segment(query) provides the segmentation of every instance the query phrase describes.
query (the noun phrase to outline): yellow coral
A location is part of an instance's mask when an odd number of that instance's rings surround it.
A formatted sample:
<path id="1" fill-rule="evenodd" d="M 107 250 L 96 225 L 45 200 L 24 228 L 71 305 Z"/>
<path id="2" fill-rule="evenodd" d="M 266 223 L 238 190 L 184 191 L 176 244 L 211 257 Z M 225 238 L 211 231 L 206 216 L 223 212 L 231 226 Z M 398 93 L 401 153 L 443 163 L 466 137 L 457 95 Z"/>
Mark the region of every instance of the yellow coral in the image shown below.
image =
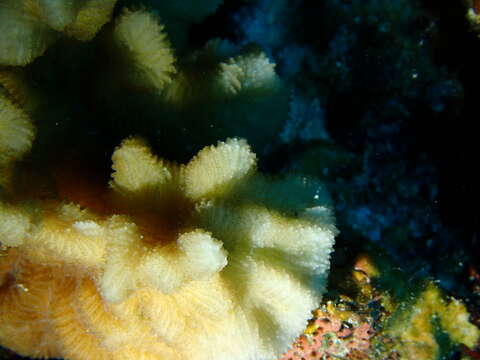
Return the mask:
<path id="1" fill-rule="evenodd" d="M 42 357 L 66 357 L 72 359 L 144 359 L 205 360 L 213 358 L 229 360 L 270 359 L 280 355 L 305 327 L 313 309 L 318 306 L 326 282 L 335 229 L 326 196 L 316 196 L 317 187 L 308 188 L 304 179 L 268 180 L 255 171 L 256 157 L 244 140 L 232 139 L 204 149 L 188 164 L 180 166 L 155 157 L 143 140 L 131 138 L 124 141 L 113 153 L 113 172 L 107 210 L 101 214 L 53 199 L 33 202 L 14 201 L 0 206 L 0 240 L 7 249 L 0 261 L 0 343 L 24 355 Z M 294 196 L 286 195 L 287 188 Z"/>
<path id="2" fill-rule="evenodd" d="M 99 266 L 104 257 L 105 245 L 105 239 L 104 230 L 93 215 L 73 204 L 62 204 L 57 206 L 47 206 L 35 209 L 42 212 L 43 221 L 37 224 L 32 224 L 32 228 L 25 240 L 21 249 L 28 259 L 40 264 L 51 265 L 60 263 L 63 265 L 80 265 L 87 268 L 93 268 Z"/>

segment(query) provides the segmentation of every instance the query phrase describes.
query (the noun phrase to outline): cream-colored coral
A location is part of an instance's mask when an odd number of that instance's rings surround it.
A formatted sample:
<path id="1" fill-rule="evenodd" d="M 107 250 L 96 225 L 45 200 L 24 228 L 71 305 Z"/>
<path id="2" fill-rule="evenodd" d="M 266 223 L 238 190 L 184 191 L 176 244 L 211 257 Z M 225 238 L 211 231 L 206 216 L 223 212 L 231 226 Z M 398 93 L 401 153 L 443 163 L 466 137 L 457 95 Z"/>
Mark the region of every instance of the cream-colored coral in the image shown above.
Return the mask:
<path id="1" fill-rule="evenodd" d="M 204 146 L 222 137 L 233 136 L 248 137 L 250 145 L 258 151 L 263 151 L 274 139 L 274 134 L 278 134 L 284 124 L 288 110 L 288 87 L 274 71 L 275 66 L 262 51 L 255 47 L 237 48 L 225 41 L 213 40 L 208 42 L 204 48 L 186 57 L 178 66 L 178 71 L 173 77 L 172 81 L 160 93 L 158 99 L 162 113 L 158 118 L 152 118 L 151 122 L 162 121 L 163 126 L 173 129 L 172 133 L 178 133 L 179 139 L 184 139 L 187 133 L 189 142 Z M 185 129 L 185 133 L 178 129 Z M 168 138 L 162 141 L 168 142 Z"/>
<path id="2" fill-rule="evenodd" d="M 256 159 L 245 140 L 232 139 L 204 149 L 187 165 L 172 164 L 154 156 L 142 140 L 130 137 L 114 151 L 109 211 L 101 215 L 77 205 L 56 200 L 16 201 L 15 197 L 0 206 L 0 240 L 7 249 L 0 259 L 0 343 L 23 355 L 41 357 L 65 357 L 71 359 L 125 359 L 222 360 L 273 359 L 281 354 L 305 327 L 325 288 L 333 242 L 336 231 L 324 192 L 302 180 L 267 179 L 256 171 Z"/>
<path id="3" fill-rule="evenodd" d="M 0 65 L 25 65 L 44 53 L 48 46 L 54 42 L 57 36 L 48 26 L 26 12 L 23 7 L 23 1 L 1 0 L 0 5 Z"/>
<path id="4" fill-rule="evenodd" d="M 174 65 L 175 57 L 166 36 L 163 32 L 163 27 L 152 13 L 144 10 L 137 10 L 135 11 L 125 10 L 122 15 L 118 18 L 113 34 L 114 42 L 121 52 L 119 56 L 126 59 L 128 69 L 125 70 L 132 85 L 143 88 L 153 88 L 159 90 L 171 81 L 171 76 L 176 71 Z"/>
<path id="5" fill-rule="evenodd" d="M 23 8 L 26 14 L 40 20 L 53 29 L 60 32 L 64 30 L 67 25 L 73 22 L 80 7 L 80 1 L 48 0 L 25 0 L 23 3 Z"/>
<path id="6" fill-rule="evenodd" d="M 86 41 L 90 40 L 94 37 L 104 24 L 110 20 L 113 10 L 117 0 L 87 0 L 85 1 L 76 1 L 78 11 L 73 21 L 66 26 L 64 31 L 67 35 L 82 41 Z"/>
<path id="7" fill-rule="evenodd" d="M 22 244 L 26 235 L 27 235 L 30 225 L 30 220 L 27 214 L 23 213 L 17 209 L 7 205 L 0 202 L 0 235 L 1 243 L 5 246 L 18 246 Z"/>
<path id="8" fill-rule="evenodd" d="M 238 182 L 245 181 L 245 177 L 251 174 L 256 162 L 255 156 L 250 150 L 245 140 L 232 139 L 215 147 L 204 148 L 188 165 L 184 167 L 183 186 L 187 195 L 192 199 L 196 200 L 210 196 L 217 196 L 221 195 L 227 191 L 229 187 L 233 186 Z M 210 169 L 207 173 L 203 170 L 207 168 Z"/>
<path id="9" fill-rule="evenodd" d="M 0 0 L 0 65 L 25 65 L 31 62 L 37 57 L 42 55 L 51 44 L 63 34 L 84 41 L 92 39 L 101 27 L 110 19 L 116 0 L 76 0 L 72 1 L 54 0 Z"/>
<path id="10" fill-rule="evenodd" d="M 224 49 L 229 46 L 217 38 L 208 42 L 203 49 L 193 54 L 164 92 L 164 96 L 169 103 L 180 104 L 205 101 L 205 99 L 214 100 L 238 97 L 252 98 L 256 96 L 260 99 L 264 97 L 276 96 L 283 91 L 281 81 L 275 71 L 275 64 L 271 62 L 263 52 L 256 48 L 247 49 L 246 53 L 239 55 L 232 49 Z"/>
<path id="11" fill-rule="evenodd" d="M 9 68 L 0 70 L 0 94 L 2 94 L 7 98 L 15 105 L 23 109 L 26 113 L 30 114 L 38 107 L 40 97 L 35 90 L 31 88 L 25 79 L 23 68 L 18 67 L 16 68 Z"/>
<path id="12" fill-rule="evenodd" d="M 4 164 L 11 161 L 17 160 L 29 150 L 32 144 L 34 136 L 34 128 L 32 123 L 28 116 L 20 109 L 13 104 L 6 98 L 0 96 L 0 164 Z"/>
<path id="13" fill-rule="evenodd" d="M 10 183 L 11 169 L 14 162 L 18 160 L 28 152 L 32 145 L 35 133 L 34 127 L 30 119 L 27 114 L 16 106 L 8 99 L 0 94 L 0 186 L 6 186 Z"/>

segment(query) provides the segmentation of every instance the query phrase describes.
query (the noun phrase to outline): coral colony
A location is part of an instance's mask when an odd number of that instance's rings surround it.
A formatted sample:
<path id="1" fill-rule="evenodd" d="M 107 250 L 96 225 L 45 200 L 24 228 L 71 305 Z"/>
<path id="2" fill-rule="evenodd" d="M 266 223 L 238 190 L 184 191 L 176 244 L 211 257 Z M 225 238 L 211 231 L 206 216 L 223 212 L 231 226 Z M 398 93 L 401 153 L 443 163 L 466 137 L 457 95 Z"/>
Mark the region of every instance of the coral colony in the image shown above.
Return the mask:
<path id="1" fill-rule="evenodd" d="M 50 135 L 38 118 L 50 116 L 40 110 L 49 99 L 35 96 L 21 67 L 42 56 L 53 43 L 71 37 L 84 41 L 91 40 L 104 24 L 110 21 L 114 0 L 84 2 L 1 2 L 1 63 L 6 66 L 1 78 L 5 90 L 0 99 L 0 134 L 2 199 L 0 206 L 1 261 L 0 344 L 18 353 L 29 357 L 81 359 L 273 359 L 281 355 L 304 329 L 324 290 L 336 231 L 329 198 L 320 182 L 297 177 L 267 178 L 257 171 L 257 158 L 246 141 L 233 137 L 204 148 L 185 165 L 156 157 L 142 138 L 127 137 L 113 152 L 111 182 L 89 184 L 91 169 L 79 168 L 68 181 L 60 168 L 54 181 L 43 178 L 27 180 L 28 191 L 18 184 L 25 175 L 35 177 L 33 169 L 23 169 L 16 164 L 32 147 L 36 133 L 45 143 Z M 178 66 L 158 16 L 144 9 L 125 9 L 101 35 L 109 48 L 112 64 L 98 86 L 111 95 L 154 93 L 159 110 L 158 121 L 180 121 L 176 126 L 184 127 L 194 120 L 201 138 L 207 121 L 221 127 L 243 128 L 255 126 L 242 121 L 243 113 L 236 113 L 242 101 L 255 96 L 252 107 L 260 116 L 275 115 L 271 102 L 281 100 L 285 92 L 267 57 L 256 48 L 242 52 L 225 42 L 216 39 Z M 187 9 L 173 7 L 171 11 L 179 16 Z M 106 99 L 106 108 L 114 106 L 112 97 Z M 139 127 L 148 125 L 150 113 Z M 46 161 L 38 144 L 38 157 Z M 197 63 L 206 69 L 198 72 Z"/>
<path id="2" fill-rule="evenodd" d="M 289 14 L 305 5 L 299 0 L 186 1 L 70 0 L 0 0 L 0 357 L 21 355 L 31 358 L 181 360 L 414 359 L 433 360 L 460 345 L 474 357 L 480 334 L 462 300 L 447 298 L 437 284 L 424 276 L 413 287 L 409 277 L 393 275 L 402 250 L 392 251 L 396 241 L 380 241 L 410 210 L 394 195 L 384 198 L 378 178 L 368 175 L 379 167 L 405 191 L 404 197 L 416 207 L 418 195 L 398 173 L 403 167 L 382 167 L 376 155 L 382 141 L 402 130 L 398 122 L 380 126 L 374 119 L 411 111 L 409 107 L 424 92 L 429 111 L 439 113 L 445 108 L 444 99 L 453 96 L 459 85 L 432 66 L 411 30 L 416 14 L 404 1 L 350 1 L 326 0 L 319 8 L 345 25 L 325 22 L 325 44 L 303 41 L 298 29 L 304 25 Z M 354 111 L 361 112 L 373 144 L 361 158 L 334 144 L 326 127 L 326 102 L 337 103 L 354 93 L 364 92 L 364 98 L 352 99 Z M 369 53 L 395 30 L 402 34 L 394 47 L 398 53 L 375 64 L 371 80 L 394 69 L 391 80 L 360 91 L 354 75 L 372 66 L 370 59 L 352 60 L 357 48 L 366 45 Z M 333 253 L 338 227 L 354 240 L 363 236 L 373 254 L 346 253 L 341 247 Z M 235 36 L 220 38 L 194 32 L 208 21 L 229 22 L 237 27 Z M 436 219 L 419 220 L 415 226 L 417 238 L 436 226 Z M 354 31 L 364 26 L 379 30 L 368 44 Z M 339 273 L 330 270 L 331 255 L 350 259 Z M 431 174 L 429 166 L 414 169 L 425 182 Z M 401 227 L 390 237 L 403 244 L 406 240 Z M 349 166 L 353 168 L 350 185 L 341 172 Z M 325 297 L 330 271 L 334 290 Z M 437 338 L 440 331 L 449 342 L 447 347 Z M 390 142 L 383 150 L 394 152 Z"/>
<path id="3" fill-rule="evenodd" d="M 96 199 L 100 204 L 89 209 L 75 203 L 50 199 L 40 200 L 22 199 L 1 205 L 3 242 L 7 249 L 2 260 L 2 344 L 24 355 L 46 357 L 121 359 L 134 358 L 157 359 L 207 359 L 214 355 L 226 359 L 269 359 L 279 355 L 304 328 L 312 310 L 317 306 L 324 288 L 335 229 L 324 203 L 313 204 L 311 196 L 302 201 L 281 196 L 277 192 L 300 186 L 293 180 L 267 180 L 255 171 L 256 158 L 245 141 L 233 139 L 204 149 L 186 165 L 170 164 L 153 156 L 144 141 L 132 138 L 124 141 L 113 153 L 113 172 L 108 200 Z"/>

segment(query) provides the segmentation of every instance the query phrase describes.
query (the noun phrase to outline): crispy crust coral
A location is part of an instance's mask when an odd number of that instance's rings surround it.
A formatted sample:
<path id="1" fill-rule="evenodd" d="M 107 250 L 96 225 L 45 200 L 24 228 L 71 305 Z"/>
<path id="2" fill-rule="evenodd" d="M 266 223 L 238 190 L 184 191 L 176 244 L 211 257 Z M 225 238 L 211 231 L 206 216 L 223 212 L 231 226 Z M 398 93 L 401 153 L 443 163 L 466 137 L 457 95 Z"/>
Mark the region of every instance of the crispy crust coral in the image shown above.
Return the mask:
<path id="1" fill-rule="evenodd" d="M 256 159 L 245 140 L 232 139 L 204 149 L 186 165 L 172 164 L 154 156 L 142 139 L 128 138 L 115 150 L 107 213 L 98 214 L 74 204 L 54 200 L 4 202 L 0 208 L 0 234 L 5 254 L 0 259 L 0 343 L 23 355 L 38 357 L 66 357 L 72 359 L 182 359 L 204 360 L 212 358 L 229 360 L 270 359 L 280 355 L 305 327 L 313 309 L 318 305 L 325 286 L 336 228 L 328 209 L 328 198 L 320 185 L 306 181 L 266 179 L 255 170 Z M 288 189 L 297 199 L 277 191 Z M 15 236 L 7 234 L 13 227 Z"/>

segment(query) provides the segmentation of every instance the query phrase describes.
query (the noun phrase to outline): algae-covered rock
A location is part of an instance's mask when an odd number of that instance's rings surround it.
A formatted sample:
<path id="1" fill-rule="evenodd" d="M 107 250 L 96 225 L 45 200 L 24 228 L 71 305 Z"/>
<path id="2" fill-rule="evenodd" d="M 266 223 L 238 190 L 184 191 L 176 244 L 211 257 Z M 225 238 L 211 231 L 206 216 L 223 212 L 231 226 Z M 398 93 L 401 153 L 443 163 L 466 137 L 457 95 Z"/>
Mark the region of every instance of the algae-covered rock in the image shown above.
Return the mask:
<path id="1" fill-rule="evenodd" d="M 469 322 L 470 315 L 465 305 L 457 299 L 446 299 L 438 287 L 430 281 L 425 287 L 413 300 L 411 304 L 402 304 L 392 318 L 385 332 L 397 341 L 396 347 L 402 358 L 408 359 L 431 360 L 438 359 L 442 354 L 442 350 L 454 345 L 462 344 L 470 348 L 474 347 L 480 339 L 480 330 Z"/>

